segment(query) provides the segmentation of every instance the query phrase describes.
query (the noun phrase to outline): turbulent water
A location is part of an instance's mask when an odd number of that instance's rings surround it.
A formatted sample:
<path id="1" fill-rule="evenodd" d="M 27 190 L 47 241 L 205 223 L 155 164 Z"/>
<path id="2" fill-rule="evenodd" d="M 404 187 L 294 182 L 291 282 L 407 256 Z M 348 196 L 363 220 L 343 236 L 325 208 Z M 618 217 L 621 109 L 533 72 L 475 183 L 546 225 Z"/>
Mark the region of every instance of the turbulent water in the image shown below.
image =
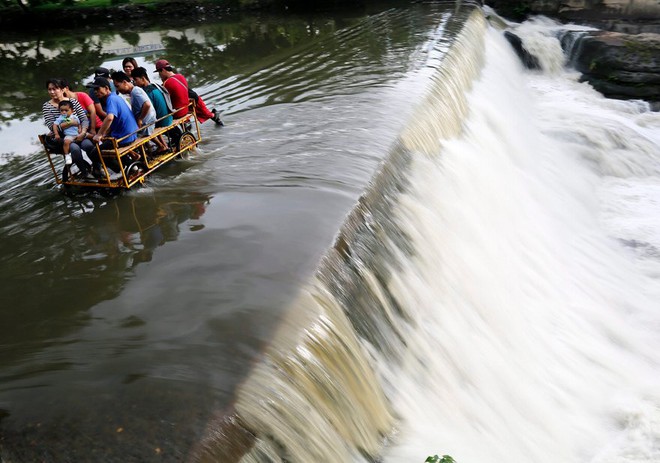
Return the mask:
<path id="1" fill-rule="evenodd" d="M 541 18 L 516 28 L 541 61 L 543 72 L 525 72 L 499 31 L 491 28 L 482 34 L 476 18 L 460 34 L 392 153 L 343 227 L 335 246 L 327 255 L 309 299 L 302 298 L 259 369 L 241 386 L 233 418 L 214 426 L 201 454 L 213 462 L 236 434 L 246 435 L 247 461 L 365 461 L 364 455 L 378 455 L 378 438 L 387 443 L 381 459 L 386 462 L 423 461 L 428 454 L 451 454 L 460 462 L 523 461 L 546 462 L 651 462 L 660 459 L 658 319 L 659 266 L 657 206 L 660 117 L 643 102 L 607 101 L 566 68 L 558 37 L 561 27 Z M 377 377 L 357 359 L 363 356 L 375 367 Z M 355 336 L 363 343 L 356 351 Z"/>
<path id="2" fill-rule="evenodd" d="M 234 461 L 421 462 L 431 454 L 450 454 L 460 463 L 493 462 L 642 463 L 660 461 L 660 215 L 660 117 L 643 102 L 606 100 L 568 68 L 558 40 L 562 27 L 542 18 L 512 26 L 542 63 L 543 71 L 525 71 L 499 30 L 485 22 L 480 10 L 421 6 L 383 12 L 253 72 L 240 74 L 203 88 L 209 101 L 224 101 L 228 125 L 221 133 L 205 128 L 204 157 L 164 172 L 144 191 L 116 199 L 61 200 L 44 175 L 31 195 L 17 167 L 37 171 L 37 161 L 13 160 L 2 170 L 4 186 L 16 196 L 1 203 L 4 216 L 14 206 L 20 219 L 16 225 L 3 218 L 5 280 L 0 375 L 0 455 L 8 461 Z M 68 297 L 81 283 L 95 289 L 90 295 Z"/>
<path id="3" fill-rule="evenodd" d="M 414 322 L 405 335 L 410 348 L 403 365 L 394 369 L 382 363 L 386 378 L 397 384 L 395 404 L 405 421 L 385 462 L 421 461 L 425 453 L 449 453 L 459 461 L 610 462 L 651 462 L 660 460 L 659 316 L 660 224 L 657 207 L 660 196 L 660 114 L 649 112 L 645 103 L 607 100 L 577 80 L 579 76 L 556 66 L 564 59 L 550 23 L 540 20 L 521 26 L 518 31 L 543 62 L 544 72 L 524 72 L 499 34 L 490 30 L 486 42 L 486 64 L 468 97 L 470 111 L 461 136 L 447 140 L 440 152 L 414 158 L 410 187 L 393 219 L 411 239 L 416 258 L 402 261 L 395 283 L 403 292 L 400 303 L 414 310 Z"/>

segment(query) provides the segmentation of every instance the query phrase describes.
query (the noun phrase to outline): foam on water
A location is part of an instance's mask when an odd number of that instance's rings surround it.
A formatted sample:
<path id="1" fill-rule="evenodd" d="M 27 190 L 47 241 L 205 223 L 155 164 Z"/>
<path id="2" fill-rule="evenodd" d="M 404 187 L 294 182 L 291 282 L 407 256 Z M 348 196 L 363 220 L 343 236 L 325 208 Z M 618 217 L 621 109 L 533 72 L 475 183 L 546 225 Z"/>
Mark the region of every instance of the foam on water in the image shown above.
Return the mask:
<path id="1" fill-rule="evenodd" d="M 418 154 L 413 161 L 411 188 L 395 212 L 395 221 L 412 242 L 416 252 L 391 279 L 390 288 L 412 317 L 407 332 L 408 351 L 401 366 L 382 361 L 380 365 L 402 422 L 384 461 L 390 463 L 422 461 L 430 454 L 451 454 L 459 462 L 590 462 L 607 463 L 660 461 L 660 302 L 660 213 L 660 117 L 644 103 L 607 100 L 554 63 L 545 73 L 525 73 L 500 33 L 490 30 L 487 38 L 485 68 L 468 97 L 469 114 L 462 135 L 446 142 L 435 156 Z M 534 33 L 538 48 L 550 47 L 549 55 L 556 56 L 558 41 L 541 30 L 555 25 L 536 22 Z"/>

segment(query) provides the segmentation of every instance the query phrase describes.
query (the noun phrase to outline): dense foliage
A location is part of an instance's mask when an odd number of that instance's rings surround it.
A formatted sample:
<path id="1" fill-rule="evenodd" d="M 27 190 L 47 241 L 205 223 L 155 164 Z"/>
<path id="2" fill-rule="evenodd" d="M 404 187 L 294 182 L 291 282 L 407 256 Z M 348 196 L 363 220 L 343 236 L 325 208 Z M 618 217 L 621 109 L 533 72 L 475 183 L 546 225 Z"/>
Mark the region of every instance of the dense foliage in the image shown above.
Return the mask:
<path id="1" fill-rule="evenodd" d="M 0 8 L 7 10 L 20 10 L 25 13 L 29 13 L 34 11 L 55 9 L 64 7 L 69 8 L 107 8 L 122 5 L 129 4 L 133 5 L 138 4 L 152 5 L 161 3 L 177 1 L 177 0 L 0 0 Z M 234 7 L 249 6 L 255 4 L 267 5 L 274 2 L 272 0 L 197 0 L 197 3 L 201 3 L 218 4 L 229 7 Z"/>
<path id="2" fill-rule="evenodd" d="M 177 1 L 182 4 L 183 0 L 0 0 L 0 7 L 7 9 L 19 9 L 24 12 L 28 12 L 41 9 L 49 9 L 62 7 L 95 8 L 111 7 L 124 4 L 154 4 Z M 253 7 L 266 6 L 279 3 L 294 4 L 303 4 L 308 3 L 304 0 L 196 0 L 197 3 L 219 4 L 228 7 Z M 323 5 L 321 4 L 333 5 L 341 3 L 348 3 L 348 1 L 336 0 L 316 0 L 312 3 L 316 5 Z"/>

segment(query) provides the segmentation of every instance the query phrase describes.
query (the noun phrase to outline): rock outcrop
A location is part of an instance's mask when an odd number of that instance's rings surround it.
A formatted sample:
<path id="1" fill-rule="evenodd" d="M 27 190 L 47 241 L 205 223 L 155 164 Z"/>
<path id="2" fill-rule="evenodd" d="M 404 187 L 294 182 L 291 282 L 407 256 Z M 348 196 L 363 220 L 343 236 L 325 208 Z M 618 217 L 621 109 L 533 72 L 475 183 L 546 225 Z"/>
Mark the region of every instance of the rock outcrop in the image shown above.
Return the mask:
<path id="1" fill-rule="evenodd" d="M 485 0 L 486 4 L 496 10 L 501 15 L 511 19 L 520 20 L 531 14 L 541 14 L 557 18 L 567 22 L 596 23 L 613 20 L 617 22 L 623 21 L 627 23 L 631 22 L 648 25 L 655 33 L 660 25 L 660 2 L 656 0 Z"/>
<path id="2" fill-rule="evenodd" d="M 580 38 L 574 49 L 573 64 L 577 70 L 583 74 L 582 79 L 588 82 L 596 89 L 608 97 L 622 99 L 642 99 L 654 102 L 660 102 L 660 34 L 646 33 L 633 35 L 613 32 L 593 31 Z"/>
<path id="3" fill-rule="evenodd" d="M 529 69 L 540 69 L 540 65 L 537 58 L 528 52 L 528 51 L 524 46 L 520 37 L 513 33 L 509 31 L 505 31 L 504 36 L 511 45 L 525 67 Z"/>

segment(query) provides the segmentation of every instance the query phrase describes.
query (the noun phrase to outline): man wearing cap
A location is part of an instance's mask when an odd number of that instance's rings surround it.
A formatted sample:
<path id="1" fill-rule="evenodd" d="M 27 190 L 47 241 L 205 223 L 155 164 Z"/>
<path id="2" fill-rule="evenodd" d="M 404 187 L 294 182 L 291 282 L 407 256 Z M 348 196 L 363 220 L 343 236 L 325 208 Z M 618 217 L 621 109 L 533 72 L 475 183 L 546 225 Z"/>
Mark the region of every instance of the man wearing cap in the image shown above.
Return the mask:
<path id="1" fill-rule="evenodd" d="M 160 59 L 155 62 L 156 69 L 154 72 L 158 73 L 165 87 L 170 95 L 173 108 L 182 108 L 175 113 L 175 117 L 179 118 L 188 114 L 189 94 L 189 87 L 187 81 L 183 75 L 174 72 L 173 68 L 168 61 L 164 59 Z M 207 120 L 213 120 L 216 124 L 223 125 L 219 115 L 215 110 L 209 111 L 201 97 L 196 97 L 196 114 L 201 124 Z"/>
<path id="2" fill-rule="evenodd" d="M 101 143 L 100 150 L 113 148 L 112 142 L 108 140 L 101 142 L 102 138 L 108 136 L 122 140 L 118 142 L 118 146 L 125 146 L 134 142 L 137 138 L 138 125 L 129 107 L 122 98 L 111 90 L 110 82 L 104 77 L 95 77 L 93 82 L 87 84 L 87 87 L 93 88 L 96 95 L 99 99 L 106 115 L 101 126 L 97 131 L 93 138 L 94 143 Z M 112 179 L 113 172 L 110 172 Z"/>
<path id="3" fill-rule="evenodd" d="M 102 120 L 105 118 L 105 113 L 99 100 L 95 93 L 95 89 L 91 88 L 88 93 L 94 102 L 97 116 Z M 112 93 L 117 93 L 114 83 L 110 79 L 110 72 L 107 68 L 99 67 L 95 69 L 94 77 L 104 77 L 109 80 Z"/>

